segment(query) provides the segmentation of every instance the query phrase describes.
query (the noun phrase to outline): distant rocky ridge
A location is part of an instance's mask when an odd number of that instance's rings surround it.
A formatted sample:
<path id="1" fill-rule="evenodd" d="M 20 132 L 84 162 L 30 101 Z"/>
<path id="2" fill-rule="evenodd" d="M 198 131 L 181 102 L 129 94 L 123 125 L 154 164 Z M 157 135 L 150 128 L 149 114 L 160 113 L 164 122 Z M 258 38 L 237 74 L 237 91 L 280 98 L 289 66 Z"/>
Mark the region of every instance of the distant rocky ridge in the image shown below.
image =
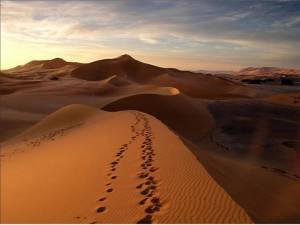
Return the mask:
<path id="1" fill-rule="evenodd" d="M 268 67 L 247 67 L 249 68 L 245 68 L 235 73 L 237 75 L 249 75 L 262 76 L 266 76 L 283 75 L 299 75 L 300 77 L 300 69 L 290 69 L 286 68 Z"/>

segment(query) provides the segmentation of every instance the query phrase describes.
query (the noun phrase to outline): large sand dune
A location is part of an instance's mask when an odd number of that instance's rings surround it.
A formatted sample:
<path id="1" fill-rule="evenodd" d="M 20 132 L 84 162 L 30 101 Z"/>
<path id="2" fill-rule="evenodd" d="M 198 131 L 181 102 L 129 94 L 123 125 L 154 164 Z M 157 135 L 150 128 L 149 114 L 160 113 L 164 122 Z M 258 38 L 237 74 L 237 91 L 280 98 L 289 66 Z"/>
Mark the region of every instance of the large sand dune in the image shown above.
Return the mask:
<path id="1" fill-rule="evenodd" d="M 47 117 L 24 135 L 30 133 L 31 137 L 3 145 L 1 161 L 1 223 L 10 223 L 122 223 L 151 222 L 170 223 L 246 223 L 251 222 L 250 218 L 210 176 L 193 155 L 173 133 L 159 121 L 153 117 L 136 111 L 109 113 L 81 105 L 72 105 L 57 112 Z M 36 135 L 35 131 L 42 131 L 40 135 Z"/>
<path id="2" fill-rule="evenodd" d="M 83 65 L 76 69 L 72 72 L 72 76 L 88 80 L 99 80 L 104 79 L 110 76 L 117 74 L 120 76 L 126 77 L 142 83 L 147 81 L 160 74 L 164 73 L 165 69 L 148 64 L 143 63 L 138 61 L 134 59 L 128 55 L 123 55 L 114 59 L 108 59 L 96 61 L 85 65 Z"/>

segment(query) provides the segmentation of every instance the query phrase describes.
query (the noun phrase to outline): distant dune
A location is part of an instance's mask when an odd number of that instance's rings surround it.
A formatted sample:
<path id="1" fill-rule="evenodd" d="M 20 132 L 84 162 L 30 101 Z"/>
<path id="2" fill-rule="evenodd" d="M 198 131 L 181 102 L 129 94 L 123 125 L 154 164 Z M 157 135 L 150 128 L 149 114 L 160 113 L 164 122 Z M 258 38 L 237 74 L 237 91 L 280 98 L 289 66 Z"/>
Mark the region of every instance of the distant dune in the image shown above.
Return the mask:
<path id="1" fill-rule="evenodd" d="M 39 75 L 40 78 L 51 75 L 59 75 L 59 76 L 63 75 L 67 75 L 71 73 L 74 69 L 83 64 L 75 62 L 68 62 L 60 58 L 53 58 L 55 59 L 47 60 L 34 60 L 29 62 L 24 65 L 19 66 L 3 71 L 6 73 L 17 75 L 20 75 L 24 78 L 28 78 L 28 79 L 36 77 Z"/>
<path id="2" fill-rule="evenodd" d="M 73 62 L 68 62 L 63 59 L 59 58 L 53 58 L 55 59 L 47 60 L 34 60 L 29 62 L 22 66 L 18 66 L 8 70 L 5 71 L 10 72 L 20 72 L 26 70 L 30 70 L 30 69 L 38 67 L 42 69 L 57 69 L 68 65 L 73 66 L 78 66 L 82 65 L 81 63 Z"/>
<path id="3" fill-rule="evenodd" d="M 116 74 L 125 78 L 142 83 L 148 81 L 154 77 L 159 75 L 165 72 L 165 69 L 148 64 L 142 63 L 134 59 L 128 55 L 123 55 L 119 57 L 114 59 L 106 59 L 97 61 L 83 65 L 73 71 L 71 75 L 75 77 L 87 80 L 95 81 L 96 80 L 101 80 Z"/>

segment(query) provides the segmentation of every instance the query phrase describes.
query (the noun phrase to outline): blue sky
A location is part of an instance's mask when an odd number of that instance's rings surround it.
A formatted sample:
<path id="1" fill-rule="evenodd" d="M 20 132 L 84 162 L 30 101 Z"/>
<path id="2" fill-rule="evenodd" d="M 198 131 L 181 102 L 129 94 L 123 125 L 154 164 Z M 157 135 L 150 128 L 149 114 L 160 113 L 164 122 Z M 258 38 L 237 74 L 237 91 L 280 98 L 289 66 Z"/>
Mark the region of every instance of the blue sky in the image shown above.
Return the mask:
<path id="1" fill-rule="evenodd" d="M 252 0 L 187 0 L 183 1 L 169 0 L 119 0 L 105 1 L 58 1 L 1 1 L 1 68 L 7 68 L 28 62 L 34 59 L 48 59 L 59 57 L 72 61 L 89 62 L 104 58 L 116 57 L 126 53 L 139 59 L 156 65 L 184 69 L 234 70 L 249 66 L 272 66 L 300 68 L 300 1 L 294 0 Z"/>

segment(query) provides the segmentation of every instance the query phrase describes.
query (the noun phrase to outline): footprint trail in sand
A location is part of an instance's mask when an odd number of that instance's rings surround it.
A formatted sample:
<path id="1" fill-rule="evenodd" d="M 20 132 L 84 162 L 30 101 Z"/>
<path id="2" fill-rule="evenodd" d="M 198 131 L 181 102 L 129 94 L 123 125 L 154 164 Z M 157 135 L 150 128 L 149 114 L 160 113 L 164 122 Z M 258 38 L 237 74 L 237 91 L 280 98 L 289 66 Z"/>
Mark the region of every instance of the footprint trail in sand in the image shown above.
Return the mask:
<path id="1" fill-rule="evenodd" d="M 126 163 L 126 153 L 131 150 L 130 147 L 138 138 L 142 138 L 142 144 L 139 149 L 140 151 L 140 170 L 135 172 L 140 181 L 141 182 L 135 186 L 137 190 L 141 196 L 141 200 L 137 204 L 144 208 L 144 217 L 135 222 L 140 223 L 153 223 L 153 214 L 158 211 L 159 211 L 162 206 L 159 198 L 158 191 L 158 181 L 153 173 L 159 168 L 153 166 L 155 159 L 155 154 L 152 140 L 153 136 L 153 132 L 151 128 L 150 122 L 146 116 L 140 113 L 132 112 L 135 117 L 135 123 L 132 125 L 130 127 L 132 135 L 127 143 L 122 144 L 115 154 L 114 160 L 108 164 L 107 182 L 105 188 L 105 190 L 102 195 L 98 201 L 102 203 L 96 207 L 96 213 L 104 213 L 109 209 L 104 203 L 109 200 L 110 194 L 114 193 L 114 182 L 119 178 L 116 174 L 121 163 Z M 91 222 L 94 223 L 95 221 Z"/>

